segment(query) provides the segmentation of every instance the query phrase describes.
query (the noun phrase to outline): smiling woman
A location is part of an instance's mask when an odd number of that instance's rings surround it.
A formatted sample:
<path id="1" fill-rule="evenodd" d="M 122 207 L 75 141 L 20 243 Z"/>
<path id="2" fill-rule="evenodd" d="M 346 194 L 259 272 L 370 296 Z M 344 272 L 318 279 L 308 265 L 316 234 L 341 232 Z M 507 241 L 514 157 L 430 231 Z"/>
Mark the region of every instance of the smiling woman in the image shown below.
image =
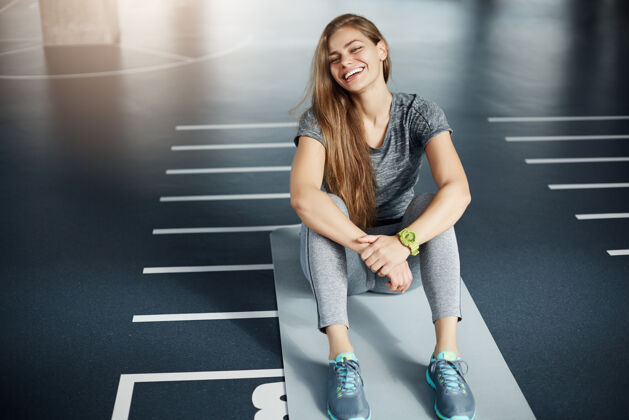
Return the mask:
<path id="1" fill-rule="evenodd" d="M 330 191 L 336 193 L 347 203 L 351 220 L 363 229 L 375 224 L 377 217 L 375 197 L 376 182 L 370 160 L 371 149 L 380 145 L 387 127 L 392 96 L 385 88 L 391 66 L 386 40 L 374 25 L 345 14 L 328 24 L 317 46 L 311 83 L 313 111 L 320 124 L 323 137 L 328 138 L 324 180 Z M 351 94 L 368 91 L 370 100 L 361 102 L 376 104 L 379 109 L 384 102 L 390 104 L 386 108 L 376 110 L 374 106 L 365 111 L 359 100 L 355 105 Z M 381 79 L 382 86 L 375 88 Z"/>
<path id="2" fill-rule="evenodd" d="M 382 293 L 402 293 L 423 284 L 431 309 L 437 340 L 426 374 L 426 382 L 437 391 L 435 409 L 441 418 L 473 419 L 475 410 L 474 397 L 460 370 L 461 363 L 456 342 L 456 327 L 461 318 L 460 264 L 454 226 L 470 202 L 467 178 L 451 140 L 452 130 L 442 109 L 434 102 L 415 94 L 389 91 L 386 84 L 392 67 L 387 42 L 372 22 L 361 16 L 346 13 L 334 19 L 324 29 L 316 49 L 308 91 L 312 96 L 312 106 L 302 114 L 294 141 L 297 147 L 291 170 L 290 188 L 291 204 L 302 221 L 300 253 L 301 267 L 312 288 L 317 306 L 319 331 L 327 334 L 330 345 L 328 383 L 328 414 L 335 419 L 370 419 L 371 411 L 364 392 L 358 361 L 348 337 L 347 295 L 371 291 Z M 424 153 L 428 158 L 439 192 L 414 195 Z M 387 276 L 389 281 L 378 279 Z"/>
<path id="3" fill-rule="evenodd" d="M 381 66 L 380 61 L 387 53 L 387 48 L 384 39 L 380 39 L 377 43 L 372 42 L 358 30 L 350 26 L 347 26 L 340 29 L 333 35 L 329 41 L 330 49 L 334 49 L 336 44 L 346 37 L 355 38 L 344 44 L 343 48 L 339 52 L 334 50 L 328 55 L 330 64 L 330 71 L 337 81 L 346 82 L 348 83 L 359 78 L 368 73 L 368 65 L 372 65 L 374 70 L 372 76 L 377 78 L 378 74 L 375 70 L 379 70 Z M 347 51 L 346 55 L 343 51 Z M 367 68 L 367 72 L 363 71 Z"/>

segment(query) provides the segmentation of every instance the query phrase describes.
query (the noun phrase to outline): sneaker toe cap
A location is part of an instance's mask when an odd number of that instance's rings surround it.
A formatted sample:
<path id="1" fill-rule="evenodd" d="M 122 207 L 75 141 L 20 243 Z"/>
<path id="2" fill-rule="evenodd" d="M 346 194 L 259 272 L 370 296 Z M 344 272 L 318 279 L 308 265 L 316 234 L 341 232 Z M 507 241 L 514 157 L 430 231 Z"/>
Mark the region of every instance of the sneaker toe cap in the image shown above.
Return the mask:
<path id="1" fill-rule="evenodd" d="M 439 398 L 436 402 L 436 407 L 442 415 L 448 418 L 453 418 L 457 420 L 465 420 L 466 418 L 470 420 L 474 417 L 475 411 L 475 402 L 473 397 L 469 392 L 466 398 L 448 398 L 447 396 L 444 398 Z"/>
<path id="2" fill-rule="evenodd" d="M 335 403 L 333 409 L 328 405 L 331 413 L 339 420 L 349 420 L 353 419 L 360 420 L 365 420 L 369 418 L 370 414 L 370 408 L 365 400 L 358 401 L 349 399 L 341 399 Z"/>

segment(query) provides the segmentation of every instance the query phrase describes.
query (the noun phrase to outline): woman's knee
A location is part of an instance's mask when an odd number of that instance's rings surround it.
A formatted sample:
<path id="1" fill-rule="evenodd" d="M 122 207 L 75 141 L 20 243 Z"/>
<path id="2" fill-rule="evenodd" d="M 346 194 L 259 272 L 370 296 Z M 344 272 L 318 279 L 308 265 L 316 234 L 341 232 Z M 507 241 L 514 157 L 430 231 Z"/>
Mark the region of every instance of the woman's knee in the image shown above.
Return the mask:
<path id="1" fill-rule="evenodd" d="M 309 264 L 310 255 L 313 249 L 318 249 L 322 246 L 321 244 L 331 245 L 336 248 L 340 247 L 340 245 L 328 238 L 310 229 L 306 224 L 302 222 L 300 232 L 300 262 L 303 270 L 307 277 L 310 277 L 307 273 Z M 327 192 L 332 200 L 347 217 L 349 217 L 349 212 L 343 200 L 337 195 Z"/>
<path id="2" fill-rule="evenodd" d="M 436 193 L 432 192 L 425 192 L 415 196 L 411 201 L 403 217 L 403 222 L 402 220 L 403 227 L 406 227 L 417 219 L 425 210 L 433 199 Z M 444 242 L 448 244 L 451 249 L 456 246 L 456 235 L 454 226 L 452 226 L 433 238 L 430 242 Z"/>
<path id="3" fill-rule="evenodd" d="M 426 192 L 419 194 L 414 197 L 409 205 L 410 208 L 411 206 L 420 208 L 423 210 L 427 207 L 433 199 L 436 194 L 437 193 L 431 192 Z"/>
<path id="4" fill-rule="evenodd" d="M 346 205 L 344 201 L 338 196 L 334 194 L 327 192 L 326 192 L 328 195 L 341 211 L 348 217 L 349 217 L 349 213 Z M 310 228 L 302 222 L 302 227 L 300 232 L 300 236 L 302 236 L 306 229 Z"/>
<path id="5" fill-rule="evenodd" d="M 408 206 L 403 217 L 405 225 L 411 223 L 419 217 L 428 206 L 436 194 L 433 192 L 425 192 L 415 196 L 411 201 Z"/>

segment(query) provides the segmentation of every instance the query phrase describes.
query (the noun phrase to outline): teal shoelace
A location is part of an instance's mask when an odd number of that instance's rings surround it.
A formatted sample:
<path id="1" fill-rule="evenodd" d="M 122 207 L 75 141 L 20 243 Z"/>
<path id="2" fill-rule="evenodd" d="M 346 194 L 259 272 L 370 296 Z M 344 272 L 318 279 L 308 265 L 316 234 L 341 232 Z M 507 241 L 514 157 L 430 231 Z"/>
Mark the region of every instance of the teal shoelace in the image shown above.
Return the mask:
<path id="1" fill-rule="evenodd" d="M 345 395 L 352 394 L 356 392 L 358 387 L 358 382 L 360 377 L 358 371 L 358 363 L 354 360 L 349 359 L 345 359 L 340 362 L 336 362 L 335 367 L 334 365 L 335 373 L 338 375 L 341 386 L 341 392 Z"/>
<path id="2" fill-rule="evenodd" d="M 434 375 L 435 370 L 440 374 L 445 384 L 445 392 L 458 393 L 462 391 L 465 387 L 462 376 L 467 373 L 468 367 L 467 363 L 462 360 L 452 361 L 439 359 L 435 361 L 432 367 Z M 462 366 L 465 365 L 465 372 L 462 372 Z"/>

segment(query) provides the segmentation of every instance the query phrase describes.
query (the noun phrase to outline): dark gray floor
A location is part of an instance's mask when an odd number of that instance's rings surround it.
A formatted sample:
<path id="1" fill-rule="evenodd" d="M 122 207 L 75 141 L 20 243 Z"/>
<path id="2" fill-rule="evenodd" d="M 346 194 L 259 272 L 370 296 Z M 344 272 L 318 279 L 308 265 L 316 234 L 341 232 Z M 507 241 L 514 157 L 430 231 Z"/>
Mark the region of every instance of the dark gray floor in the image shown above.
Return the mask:
<path id="1" fill-rule="evenodd" d="M 234 234 L 151 235 L 155 228 L 278 225 L 299 223 L 287 199 L 162 203 L 158 197 L 176 195 L 271 193 L 288 192 L 288 172 L 169 176 L 166 169 L 213 167 L 291 165 L 294 148 L 239 151 L 173 152 L 171 145 L 291 141 L 295 129 L 175 131 L 177 125 L 295 121 L 287 112 L 302 97 L 316 40 L 328 20 L 349 10 L 371 18 L 389 40 L 393 75 L 389 89 L 416 93 L 440 103 L 454 129 L 453 140 L 471 182 L 472 202 L 456 226 L 465 284 L 535 415 L 541 419 L 592 419 L 624 415 L 629 409 L 624 393 L 629 386 L 624 352 L 629 343 L 624 320 L 629 314 L 629 256 L 610 257 L 604 250 L 629 248 L 629 219 L 577 221 L 575 213 L 629 212 L 628 188 L 550 191 L 547 183 L 629 182 L 629 163 L 526 165 L 524 158 L 629 156 L 629 140 L 506 142 L 505 136 L 629 134 L 629 120 L 588 122 L 488 123 L 489 116 L 629 115 L 629 8 L 624 1 L 396 1 L 392 2 L 184 1 L 169 3 L 124 0 L 119 3 L 124 48 L 99 46 L 41 49 L 38 9 L 28 0 L 20 1 L 0 12 L 0 191 L 2 195 L 2 288 L 0 310 L 5 331 L 1 353 L 3 411 L 8 418 L 111 418 L 121 374 L 282 368 L 277 318 L 132 324 L 133 315 L 148 314 L 276 310 L 272 271 L 142 275 L 143 267 L 271 263 L 269 232 L 252 233 L 245 244 Z M 251 404 L 255 389 L 282 378 L 136 384 L 130 419 L 252 418 L 258 409 Z M 147 49 L 199 58 L 196 62 L 162 70 L 150 66 L 181 62 Z M 416 190 L 435 190 L 427 162 Z M 133 69 L 135 73 L 93 77 L 93 72 Z M 216 59 L 206 55 L 227 50 L 250 39 L 246 45 Z M 0 0 L 0 11 L 12 2 Z"/>

